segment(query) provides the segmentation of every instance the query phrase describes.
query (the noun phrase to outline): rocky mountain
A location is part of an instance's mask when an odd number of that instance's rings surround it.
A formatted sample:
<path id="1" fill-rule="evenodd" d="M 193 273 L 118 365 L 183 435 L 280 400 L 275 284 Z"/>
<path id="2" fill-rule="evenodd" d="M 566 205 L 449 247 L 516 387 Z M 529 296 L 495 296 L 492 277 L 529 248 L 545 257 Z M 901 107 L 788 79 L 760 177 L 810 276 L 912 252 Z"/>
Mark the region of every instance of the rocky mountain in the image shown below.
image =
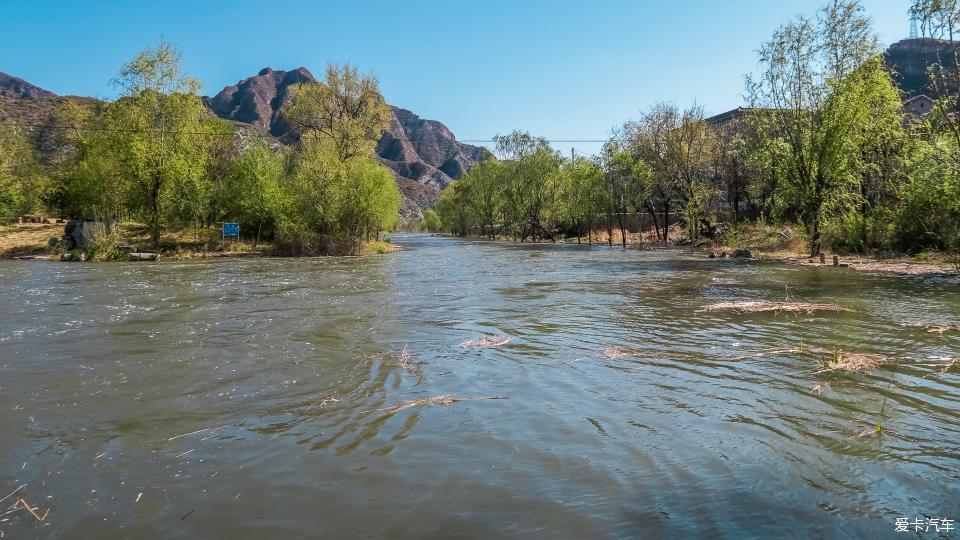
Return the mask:
<path id="1" fill-rule="evenodd" d="M 441 190 L 454 180 L 459 178 L 474 164 L 486 158 L 488 153 L 484 148 L 459 143 L 452 132 L 440 122 L 422 119 L 411 111 L 391 106 L 393 114 L 390 125 L 377 145 L 377 154 L 382 163 L 394 172 L 405 199 L 403 209 L 404 216 L 416 215 L 423 209 L 434 205 Z M 279 112 L 289 99 L 291 86 L 304 82 L 313 82 L 315 77 L 305 68 L 286 71 L 264 68 L 255 76 L 239 81 L 236 85 L 228 86 L 212 98 L 205 98 L 208 107 L 221 118 L 251 124 L 278 138 L 285 138 L 290 132 L 290 127 Z"/>
<path id="2" fill-rule="evenodd" d="M 16 99 L 38 99 L 55 97 L 57 95 L 27 82 L 22 79 L 0 72 L 0 97 Z"/>
<path id="3" fill-rule="evenodd" d="M 924 38 L 902 40 L 893 44 L 887 49 L 885 57 L 887 65 L 894 73 L 894 79 L 906 98 L 922 94 L 932 97 L 937 97 L 936 91 L 930 86 L 929 67 L 935 64 L 941 63 L 947 66 L 953 65 L 953 56 L 954 52 L 949 42 Z"/>
<path id="4" fill-rule="evenodd" d="M 266 67 L 255 76 L 239 81 L 236 85 L 228 86 L 212 98 L 204 98 L 208 107 L 219 117 L 239 122 L 251 124 L 276 137 L 282 137 L 290 130 L 280 114 L 281 107 L 290 100 L 290 87 L 305 82 L 315 82 L 314 76 L 305 68 L 301 67 L 291 71 L 276 71 Z"/>

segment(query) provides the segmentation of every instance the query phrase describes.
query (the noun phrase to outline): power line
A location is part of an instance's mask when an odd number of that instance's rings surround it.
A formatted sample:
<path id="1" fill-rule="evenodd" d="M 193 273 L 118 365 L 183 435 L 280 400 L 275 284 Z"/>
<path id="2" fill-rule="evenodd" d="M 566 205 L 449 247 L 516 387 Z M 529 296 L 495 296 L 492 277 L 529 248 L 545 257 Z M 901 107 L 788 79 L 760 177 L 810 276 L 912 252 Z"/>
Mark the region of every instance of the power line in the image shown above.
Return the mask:
<path id="1" fill-rule="evenodd" d="M 49 124 L 34 124 L 14 122 L 0 122 L 0 126 L 12 126 L 26 128 L 53 130 L 62 130 L 104 132 L 139 133 L 151 133 L 175 135 L 183 135 L 235 137 L 237 132 L 228 133 L 185 131 L 132 128 L 93 127 L 89 126 L 80 127 Z M 608 139 L 543 139 L 550 143 L 607 143 Z M 496 139 L 452 139 L 461 143 L 496 143 Z M 405 140 L 422 142 L 437 140 L 435 139 L 405 137 Z"/>

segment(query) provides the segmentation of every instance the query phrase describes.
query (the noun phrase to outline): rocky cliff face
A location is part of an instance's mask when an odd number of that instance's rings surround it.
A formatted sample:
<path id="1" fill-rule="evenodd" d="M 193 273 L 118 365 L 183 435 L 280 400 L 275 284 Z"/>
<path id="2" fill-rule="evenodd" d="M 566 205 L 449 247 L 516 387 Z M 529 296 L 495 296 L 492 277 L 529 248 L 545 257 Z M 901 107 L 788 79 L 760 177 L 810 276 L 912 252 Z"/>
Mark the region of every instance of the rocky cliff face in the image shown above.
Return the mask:
<path id="1" fill-rule="evenodd" d="M 302 83 L 316 81 L 306 68 L 301 67 L 291 71 L 276 71 L 266 67 L 255 76 L 245 79 L 232 86 L 228 86 L 212 98 L 204 98 L 207 105 L 218 117 L 244 123 L 252 124 L 276 137 L 281 137 L 287 134 L 289 127 L 280 114 L 280 109 L 290 100 L 290 87 Z"/>
<path id="2" fill-rule="evenodd" d="M 404 197 L 403 214 L 410 217 L 435 204 L 441 190 L 454 180 L 459 178 L 475 163 L 488 156 L 486 149 L 457 142 L 452 132 L 440 122 L 422 119 L 410 111 L 396 107 L 391 107 L 393 114 L 390 124 L 377 146 L 377 154 L 381 162 L 394 172 Z M 266 68 L 254 76 L 227 87 L 215 96 L 205 100 L 211 110 L 222 118 L 254 125 L 276 137 L 283 138 L 290 133 L 290 127 L 279 112 L 290 98 L 290 87 L 303 82 L 315 82 L 314 76 L 303 67 L 290 71 L 279 71 Z"/>
<path id="3" fill-rule="evenodd" d="M 911 97 L 922 94 L 937 98 L 937 92 L 931 87 L 928 69 L 935 64 L 941 63 L 946 66 L 953 66 L 953 52 L 948 42 L 930 39 L 906 39 L 893 44 L 887 49 L 885 57 L 887 65 L 894 73 L 894 79 L 905 96 Z M 956 91 L 955 87 L 950 91 Z"/>

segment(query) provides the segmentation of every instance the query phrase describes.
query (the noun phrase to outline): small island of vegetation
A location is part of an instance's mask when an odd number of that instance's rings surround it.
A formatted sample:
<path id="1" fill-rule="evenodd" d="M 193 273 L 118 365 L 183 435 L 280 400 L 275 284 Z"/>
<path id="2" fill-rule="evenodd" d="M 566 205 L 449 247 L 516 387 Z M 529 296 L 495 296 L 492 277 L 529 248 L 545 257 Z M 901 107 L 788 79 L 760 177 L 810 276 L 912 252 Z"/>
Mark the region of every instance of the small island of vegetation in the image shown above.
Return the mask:
<path id="1" fill-rule="evenodd" d="M 112 102 L 90 105 L 67 102 L 56 113 L 54 139 L 48 143 L 62 150 L 53 164 L 43 167 L 23 128 L 9 124 L 0 125 L 0 220 L 8 223 L 16 216 L 37 211 L 99 223 L 96 232 L 82 248 L 84 258 L 103 260 L 128 258 L 127 244 L 139 242 L 155 249 L 202 251 L 220 242 L 219 222 L 238 222 L 248 241 L 241 245 L 257 251 L 266 240 L 273 255 L 353 254 L 385 251 L 382 243 L 365 245 L 399 224 L 400 193 L 392 173 L 374 158 L 374 148 L 390 119 L 390 111 L 373 76 L 363 74 L 350 65 L 328 66 L 324 82 L 298 84 L 282 109 L 290 128 L 282 143 L 264 133 L 216 117 L 203 105 L 198 81 L 182 73 L 180 52 L 164 41 L 123 66 L 114 82 L 121 96 Z"/>

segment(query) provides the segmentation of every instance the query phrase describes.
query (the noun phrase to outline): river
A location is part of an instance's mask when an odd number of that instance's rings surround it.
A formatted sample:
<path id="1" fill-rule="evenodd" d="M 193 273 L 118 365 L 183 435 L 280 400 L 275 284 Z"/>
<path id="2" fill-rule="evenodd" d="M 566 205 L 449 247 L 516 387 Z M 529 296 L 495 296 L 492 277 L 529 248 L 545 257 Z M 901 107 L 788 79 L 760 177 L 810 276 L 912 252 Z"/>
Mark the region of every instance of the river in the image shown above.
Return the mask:
<path id="1" fill-rule="evenodd" d="M 0 517 L 0 529 L 8 538 L 616 538 L 661 537 L 896 538 L 895 519 L 931 518 L 960 519 L 960 367 L 943 372 L 941 359 L 960 356 L 960 332 L 931 333 L 903 322 L 960 323 L 960 286 L 947 280 L 723 260 L 675 251 L 624 251 L 602 247 L 503 244 L 416 235 L 393 235 L 406 250 L 385 256 L 348 258 L 199 260 L 92 264 L 0 261 L 0 498 L 24 483 L 28 486 L 0 505 L 2 515 L 21 497 L 43 517 L 41 524 L 22 508 Z M 800 354 L 754 352 L 805 346 L 887 355 L 901 362 L 866 375 L 817 373 L 819 365 Z M 813 315 L 701 313 L 702 306 L 720 301 L 787 298 L 837 303 L 854 311 Z M 440 396 L 505 398 L 396 408 L 399 404 Z M 511 338 L 499 347 L 461 347 L 462 342 L 494 335 Z M 608 347 L 630 348 L 632 356 L 603 354 Z"/>

